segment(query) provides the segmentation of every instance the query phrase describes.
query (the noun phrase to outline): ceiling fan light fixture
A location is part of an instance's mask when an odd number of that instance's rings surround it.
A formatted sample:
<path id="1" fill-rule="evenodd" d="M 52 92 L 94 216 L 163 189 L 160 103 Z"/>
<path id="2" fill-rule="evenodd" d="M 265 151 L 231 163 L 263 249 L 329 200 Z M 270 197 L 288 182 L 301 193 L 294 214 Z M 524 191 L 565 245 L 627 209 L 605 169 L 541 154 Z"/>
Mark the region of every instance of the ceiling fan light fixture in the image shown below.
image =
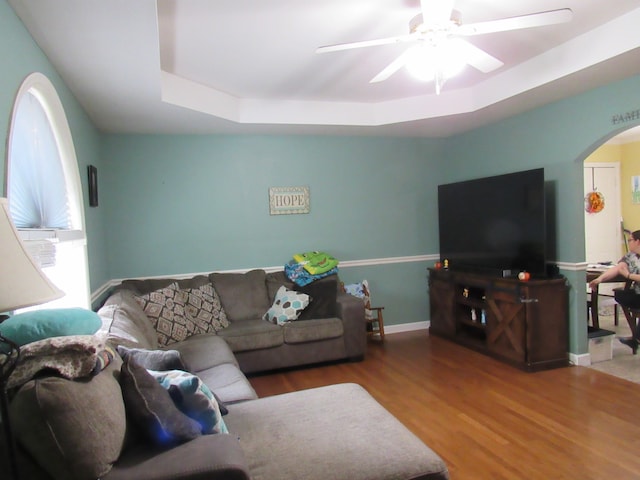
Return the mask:
<path id="1" fill-rule="evenodd" d="M 449 42 L 442 43 L 436 46 L 422 42 L 412 47 L 411 47 L 405 64 L 408 72 L 415 78 L 421 81 L 431 81 L 436 80 L 439 86 L 443 84 L 445 80 L 454 77 L 460 73 L 466 64 L 466 62 L 463 57 L 459 55 Z"/>
<path id="2" fill-rule="evenodd" d="M 423 13 L 420 13 L 414 16 L 409 22 L 409 33 L 417 33 L 425 34 L 431 32 L 437 31 L 449 33 L 453 31 L 462 24 L 462 16 L 460 11 L 453 9 L 448 19 L 443 21 L 439 20 L 434 21 L 433 17 L 425 20 Z"/>

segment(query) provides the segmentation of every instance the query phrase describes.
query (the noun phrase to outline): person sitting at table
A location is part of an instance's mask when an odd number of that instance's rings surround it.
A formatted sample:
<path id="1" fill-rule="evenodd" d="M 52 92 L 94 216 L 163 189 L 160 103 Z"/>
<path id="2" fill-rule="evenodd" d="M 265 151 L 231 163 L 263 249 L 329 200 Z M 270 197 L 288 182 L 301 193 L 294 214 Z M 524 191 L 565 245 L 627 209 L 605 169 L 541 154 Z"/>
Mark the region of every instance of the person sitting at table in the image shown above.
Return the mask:
<path id="1" fill-rule="evenodd" d="M 628 240 L 629 252 L 622 257 L 617 264 L 603 272 L 603 273 L 589 283 L 592 289 L 602 282 L 616 278 L 618 276 L 624 277 L 628 282 L 632 282 L 630 288 L 620 289 L 614 289 L 614 298 L 623 308 L 640 309 L 640 230 L 632 231 Z M 625 316 L 629 324 L 631 330 L 632 336 L 628 338 L 620 338 L 621 343 L 629 346 L 635 355 L 638 350 L 640 336 L 640 332 L 634 318 L 625 311 Z"/>

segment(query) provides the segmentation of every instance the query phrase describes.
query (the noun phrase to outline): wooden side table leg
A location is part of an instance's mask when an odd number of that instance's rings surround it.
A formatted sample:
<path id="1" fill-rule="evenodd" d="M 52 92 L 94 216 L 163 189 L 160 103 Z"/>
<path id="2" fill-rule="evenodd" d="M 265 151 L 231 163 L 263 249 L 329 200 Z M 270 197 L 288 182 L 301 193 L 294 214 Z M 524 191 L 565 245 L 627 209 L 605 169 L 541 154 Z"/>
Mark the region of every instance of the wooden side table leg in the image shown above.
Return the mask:
<path id="1" fill-rule="evenodd" d="M 379 335 L 381 341 L 384 341 L 384 335 L 385 337 L 384 328 L 384 323 L 382 311 L 385 307 L 371 307 L 371 311 L 376 311 L 377 316 L 373 322 L 378 324 L 378 329 L 372 328 L 373 332 Z"/>

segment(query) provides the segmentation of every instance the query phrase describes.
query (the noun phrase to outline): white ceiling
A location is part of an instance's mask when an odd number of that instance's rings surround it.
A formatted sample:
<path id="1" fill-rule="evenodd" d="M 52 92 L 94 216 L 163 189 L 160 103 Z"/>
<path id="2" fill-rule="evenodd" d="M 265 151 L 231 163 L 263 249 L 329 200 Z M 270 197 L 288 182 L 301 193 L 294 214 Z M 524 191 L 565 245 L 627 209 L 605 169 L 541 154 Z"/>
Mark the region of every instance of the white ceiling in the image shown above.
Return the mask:
<path id="1" fill-rule="evenodd" d="M 628 0 L 456 0 L 455 6 L 462 14 L 463 24 L 570 7 L 574 15 L 571 23 L 471 37 L 467 40 L 506 63 L 502 68 L 485 75 L 468 66 L 461 76 L 447 81 L 441 95 L 435 95 L 434 85 L 413 80 L 403 69 L 384 82 L 372 85 L 368 81 L 408 47 L 403 43 L 316 55 L 317 46 L 406 34 L 409 20 L 420 11 L 420 0 L 110 0 L 8 0 L 11 5 L 100 130 L 107 132 L 144 133 L 282 133 L 419 136 L 445 136 L 461 132 L 640 72 L 640 1 Z"/>

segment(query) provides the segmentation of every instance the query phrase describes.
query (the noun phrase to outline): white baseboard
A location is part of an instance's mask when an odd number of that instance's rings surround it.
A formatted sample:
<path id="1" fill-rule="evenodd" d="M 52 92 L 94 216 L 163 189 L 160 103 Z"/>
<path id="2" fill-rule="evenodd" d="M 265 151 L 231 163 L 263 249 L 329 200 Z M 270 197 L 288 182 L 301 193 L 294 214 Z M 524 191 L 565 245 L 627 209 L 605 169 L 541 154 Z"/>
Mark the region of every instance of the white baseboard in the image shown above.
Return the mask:
<path id="1" fill-rule="evenodd" d="M 430 322 L 428 321 L 421 321 L 419 322 L 415 322 L 396 325 L 385 325 L 385 335 L 406 332 L 411 331 L 424 330 L 429 328 Z"/>
<path id="2" fill-rule="evenodd" d="M 583 354 L 577 354 L 569 353 L 569 360 L 570 364 L 578 366 L 590 366 L 591 364 L 591 358 L 589 353 Z"/>

